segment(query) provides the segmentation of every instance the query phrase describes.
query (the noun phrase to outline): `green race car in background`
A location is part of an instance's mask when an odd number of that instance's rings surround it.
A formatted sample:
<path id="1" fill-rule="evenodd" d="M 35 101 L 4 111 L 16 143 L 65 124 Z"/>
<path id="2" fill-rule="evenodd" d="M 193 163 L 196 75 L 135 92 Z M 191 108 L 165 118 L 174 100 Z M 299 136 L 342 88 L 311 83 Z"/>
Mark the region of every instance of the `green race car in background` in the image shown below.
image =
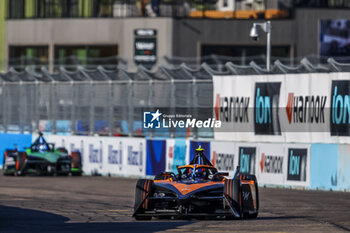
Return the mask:
<path id="1" fill-rule="evenodd" d="M 4 162 L 3 167 L 4 171 L 4 175 L 25 175 L 29 174 L 38 175 L 64 175 L 66 176 L 70 174 L 79 176 L 82 175 L 82 164 L 81 155 L 78 151 L 68 154 L 68 151 L 64 148 L 55 148 L 53 143 L 47 143 L 41 132 L 39 136 L 31 146 L 24 151 L 19 151 L 16 149 L 10 149 L 5 151 L 4 156 Z"/>

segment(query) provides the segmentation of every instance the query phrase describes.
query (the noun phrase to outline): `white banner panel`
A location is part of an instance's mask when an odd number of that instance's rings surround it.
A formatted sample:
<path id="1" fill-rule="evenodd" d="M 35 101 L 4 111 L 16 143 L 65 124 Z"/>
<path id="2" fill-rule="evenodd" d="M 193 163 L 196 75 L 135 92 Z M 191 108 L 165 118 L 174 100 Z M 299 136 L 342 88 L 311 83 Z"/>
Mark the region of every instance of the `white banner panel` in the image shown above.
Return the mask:
<path id="1" fill-rule="evenodd" d="M 283 84 L 283 91 L 280 99 L 281 105 L 280 111 L 282 112 L 280 116 L 280 121 L 286 136 L 286 141 L 295 142 L 309 142 L 316 141 L 323 142 L 329 138 L 330 127 L 330 88 L 331 80 L 329 74 L 299 74 L 293 76 L 287 75 Z"/>
<path id="2" fill-rule="evenodd" d="M 146 144 L 145 139 L 135 138 L 98 137 L 77 136 L 46 135 L 47 141 L 55 143 L 56 147 L 65 147 L 70 153 L 73 151 L 80 151 L 83 162 L 83 170 L 85 174 L 96 174 L 94 173 L 103 174 L 121 175 L 132 176 L 144 176 L 146 167 Z"/>
<path id="3" fill-rule="evenodd" d="M 256 165 L 257 171 L 256 175 L 258 180 L 260 184 L 284 185 L 287 172 L 287 156 L 283 144 L 259 144 L 257 151 L 258 151 L 256 159 Z"/>
<path id="4" fill-rule="evenodd" d="M 219 172 L 229 172 L 229 176 L 232 177 L 238 164 L 238 156 L 236 152 L 236 144 L 232 142 L 214 141 L 212 141 L 210 147 L 211 152 L 210 159 L 212 164 L 217 168 Z"/>
<path id="5" fill-rule="evenodd" d="M 269 76 L 262 75 L 242 76 L 214 76 L 213 81 L 214 85 L 213 89 L 214 95 L 214 112 L 215 118 L 221 120 L 223 126 L 219 129 L 215 129 L 215 139 L 220 140 L 247 141 L 284 141 L 284 136 L 281 130 L 281 125 L 279 121 L 279 104 L 284 75 L 274 75 L 273 79 Z"/>

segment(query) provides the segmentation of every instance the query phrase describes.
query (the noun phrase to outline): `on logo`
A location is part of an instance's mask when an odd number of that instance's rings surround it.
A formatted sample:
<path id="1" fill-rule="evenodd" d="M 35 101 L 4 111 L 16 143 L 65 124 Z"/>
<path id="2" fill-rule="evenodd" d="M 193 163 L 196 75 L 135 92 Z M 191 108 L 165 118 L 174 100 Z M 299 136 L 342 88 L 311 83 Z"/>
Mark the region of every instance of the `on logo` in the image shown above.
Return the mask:
<path id="1" fill-rule="evenodd" d="M 306 165 L 307 149 L 291 148 L 289 149 L 288 150 L 288 171 L 287 180 L 304 181 L 306 181 Z"/>
<path id="2" fill-rule="evenodd" d="M 156 112 L 144 112 L 143 116 L 144 128 L 160 128 L 161 126 L 160 120 L 160 116 L 163 114 L 159 112 L 159 108 Z"/>
<path id="3" fill-rule="evenodd" d="M 350 94 L 349 96 L 350 88 L 350 80 L 332 80 L 331 103 L 331 117 L 330 115 L 331 135 L 334 136 L 350 136 L 350 127 L 349 129 L 350 121 Z"/>
<path id="4" fill-rule="evenodd" d="M 281 130 L 279 120 L 278 107 L 279 109 L 279 99 L 281 82 L 264 82 L 262 83 L 256 83 L 255 88 L 255 102 L 254 106 L 255 122 L 254 127 L 255 125 L 255 134 L 266 135 L 281 135 Z"/>
<path id="5" fill-rule="evenodd" d="M 239 160 L 240 172 L 244 174 L 255 174 L 255 166 L 256 148 L 254 147 L 239 147 Z"/>

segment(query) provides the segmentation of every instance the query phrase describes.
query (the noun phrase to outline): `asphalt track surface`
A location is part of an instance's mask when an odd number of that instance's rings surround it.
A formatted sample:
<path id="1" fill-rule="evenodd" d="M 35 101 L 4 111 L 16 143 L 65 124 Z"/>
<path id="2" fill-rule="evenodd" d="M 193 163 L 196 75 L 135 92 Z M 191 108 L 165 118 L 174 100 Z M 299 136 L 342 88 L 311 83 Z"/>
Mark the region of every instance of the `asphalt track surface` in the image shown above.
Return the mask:
<path id="1" fill-rule="evenodd" d="M 260 213 L 258 218 L 253 220 L 166 220 L 136 221 L 131 217 L 133 208 L 134 196 L 134 191 L 136 180 L 132 179 L 100 177 L 6 177 L 0 174 L 0 232 L 81 232 L 85 233 L 94 232 L 229 232 L 253 232 L 257 231 L 270 232 L 335 232 L 350 231 L 350 193 L 336 192 L 293 190 L 260 188 Z"/>

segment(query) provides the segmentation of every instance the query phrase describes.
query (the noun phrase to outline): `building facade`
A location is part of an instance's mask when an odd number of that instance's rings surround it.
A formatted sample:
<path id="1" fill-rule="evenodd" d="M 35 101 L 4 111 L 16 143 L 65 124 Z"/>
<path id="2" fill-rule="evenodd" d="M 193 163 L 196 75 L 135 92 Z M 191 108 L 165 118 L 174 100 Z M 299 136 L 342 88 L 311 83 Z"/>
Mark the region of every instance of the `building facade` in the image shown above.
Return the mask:
<path id="1" fill-rule="evenodd" d="M 249 32 L 253 23 L 267 20 L 271 20 L 272 26 L 272 56 L 292 59 L 309 55 L 320 55 L 320 24 L 322 20 L 345 20 L 350 19 L 350 13 L 346 1 L 338 1 L 343 5 L 324 5 L 323 1 L 313 1 L 319 5 L 309 5 L 296 1 L 297 5 L 287 11 L 273 8 L 281 8 L 290 5 L 289 1 L 256 1 L 250 6 L 248 0 L 240 11 L 235 4 L 230 11 L 224 10 L 230 8 L 229 4 L 224 5 L 226 1 L 210 1 L 212 5 L 201 5 L 195 1 L 181 1 L 181 4 L 174 5 L 174 0 L 162 0 L 158 12 L 146 1 L 144 8 L 141 1 L 87 0 L 2 0 L 0 8 L 0 59 L 4 61 L 3 69 L 20 64 L 27 64 L 28 57 L 34 59 L 34 64 L 47 65 L 53 70 L 59 65 L 74 63 L 68 60 L 72 57 L 82 58 L 97 58 L 91 63 L 99 63 L 98 58 L 104 58 L 118 56 L 128 61 L 128 67 L 133 68 L 137 63 L 135 57 L 140 47 L 146 53 L 155 53 L 155 64 L 165 64 L 164 57 L 198 57 L 212 54 L 241 57 L 240 64 L 247 64 L 249 58 L 265 53 L 266 35 L 261 31 L 261 38 L 257 41 L 252 41 L 249 37 Z M 152 29 L 156 33 L 151 40 L 145 36 L 140 42 L 134 32 L 139 29 Z M 155 48 L 151 51 L 147 50 L 150 45 L 149 40 Z M 246 9 L 248 5 L 252 9 Z M 346 51 L 341 55 L 347 55 Z"/>

